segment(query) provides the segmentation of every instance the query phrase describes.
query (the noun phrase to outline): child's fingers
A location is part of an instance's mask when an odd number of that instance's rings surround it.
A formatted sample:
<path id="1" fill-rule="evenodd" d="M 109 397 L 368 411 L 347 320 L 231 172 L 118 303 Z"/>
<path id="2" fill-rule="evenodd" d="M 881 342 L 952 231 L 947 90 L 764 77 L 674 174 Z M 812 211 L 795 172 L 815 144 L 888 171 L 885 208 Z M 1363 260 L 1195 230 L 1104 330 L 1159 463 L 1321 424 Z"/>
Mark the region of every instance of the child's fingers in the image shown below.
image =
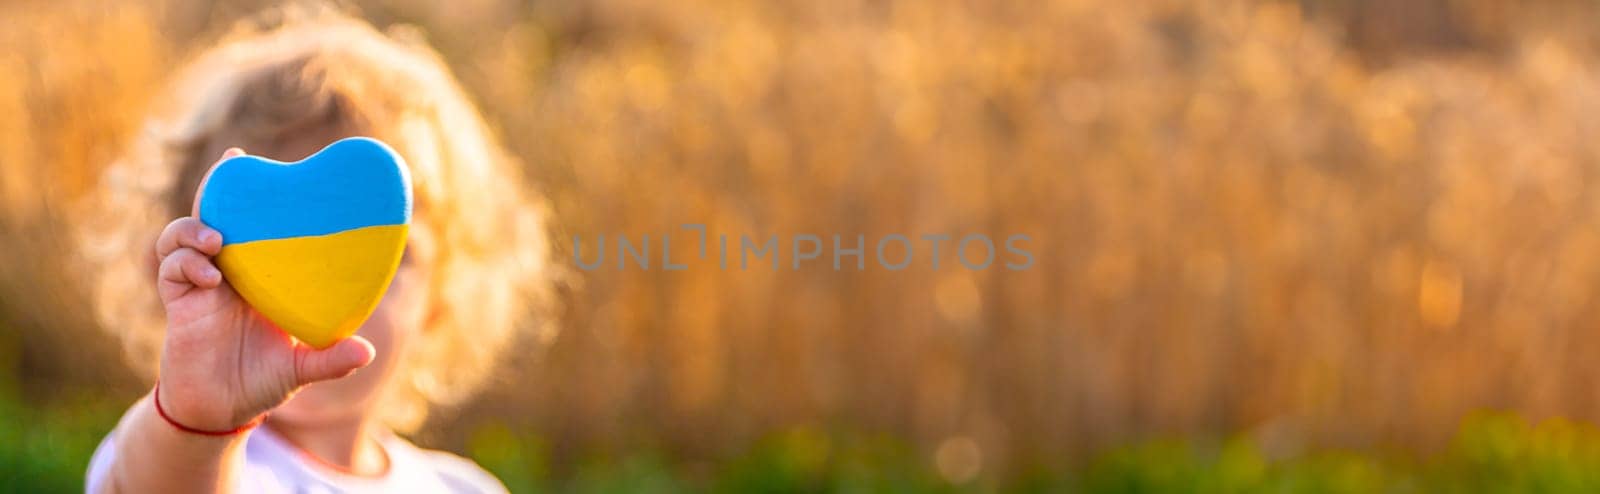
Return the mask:
<path id="1" fill-rule="evenodd" d="M 295 370 L 295 378 L 297 387 L 320 381 L 344 377 L 369 364 L 375 358 L 375 350 L 371 343 L 360 336 L 353 336 L 320 350 L 305 346 L 296 347 Z"/>
<path id="2" fill-rule="evenodd" d="M 196 217 L 184 217 L 173 221 L 163 230 L 156 242 L 156 253 L 159 259 L 164 259 L 175 251 L 181 248 L 191 248 L 208 256 L 213 256 L 220 252 L 222 241 L 220 233 L 213 229 L 208 227 Z"/>
<path id="3" fill-rule="evenodd" d="M 208 257 L 191 248 L 179 248 L 162 260 L 159 270 L 160 293 L 165 301 L 173 296 L 180 295 L 191 286 L 203 288 L 213 288 L 220 285 L 223 276 Z"/>

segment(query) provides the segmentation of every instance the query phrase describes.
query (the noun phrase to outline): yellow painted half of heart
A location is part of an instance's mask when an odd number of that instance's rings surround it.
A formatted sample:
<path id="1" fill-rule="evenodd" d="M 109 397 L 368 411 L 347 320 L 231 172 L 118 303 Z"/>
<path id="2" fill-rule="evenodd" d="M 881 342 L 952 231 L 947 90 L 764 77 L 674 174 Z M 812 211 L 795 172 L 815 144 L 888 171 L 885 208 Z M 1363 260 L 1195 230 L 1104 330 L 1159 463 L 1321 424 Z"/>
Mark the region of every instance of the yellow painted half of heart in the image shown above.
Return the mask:
<path id="1" fill-rule="evenodd" d="M 325 348 L 354 333 L 377 306 L 398 268 L 404 249 L 408 226 L 400 224 L 357 228 L 327 235 L 258 240 L 224 246 L 216 261 L 232 287 L 256 309 L 286 332 L 303 342 L 317 348 Z"/>

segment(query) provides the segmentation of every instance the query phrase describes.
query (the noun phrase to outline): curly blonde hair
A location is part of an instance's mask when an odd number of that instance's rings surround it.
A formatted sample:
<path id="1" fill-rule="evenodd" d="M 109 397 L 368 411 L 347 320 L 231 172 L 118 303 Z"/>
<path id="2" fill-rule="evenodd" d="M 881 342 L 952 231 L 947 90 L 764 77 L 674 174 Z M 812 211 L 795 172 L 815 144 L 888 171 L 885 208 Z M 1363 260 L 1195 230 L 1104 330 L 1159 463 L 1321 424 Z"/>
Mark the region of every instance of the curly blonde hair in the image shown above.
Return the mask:
<path id="1" fill-rule="evenodd" d="M 154 377 L 163 340 L 164 316 L 154 289 L 153 242 L 165 223 L 189 214 L 197 185 L 217 156 L 229 146 L 269 155 L 290 139 L 315 131 L 376 137 L 393 145 L 411 166 L 417 216 L 425 219 L 438 238 L 428 323 L 384 400 L 384 422 L 403 433 L 416 430 L 432 405 L 456 403 L 479 389 L 520 326 L 537 320 L 549 283 L 548 242 L 544 232 L 545 207 L 524 191 L 515 163 L 502 148 L 441 59 L 412 31 L 391 29 L 387 35 L 343 13 L 327 9 L 288 8 L 271 11 L 244 22 L 184 66 L 122 158 L 108 166 L 81 238 L 102 325 L 120 338 L 131 365 L 147 380 Z"/>

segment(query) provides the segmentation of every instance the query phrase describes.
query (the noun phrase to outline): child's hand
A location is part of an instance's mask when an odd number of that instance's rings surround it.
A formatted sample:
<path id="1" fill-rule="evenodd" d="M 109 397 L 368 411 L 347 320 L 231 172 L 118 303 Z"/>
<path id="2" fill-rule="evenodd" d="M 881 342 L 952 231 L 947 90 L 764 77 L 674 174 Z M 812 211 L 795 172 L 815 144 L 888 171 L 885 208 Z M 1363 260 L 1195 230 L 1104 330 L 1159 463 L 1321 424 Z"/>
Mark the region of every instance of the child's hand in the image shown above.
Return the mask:
<path id="1" fill-rule="evenodd" d="M 222 236 L 193 216 L 177 219 L 164 229 L 155 246 L 160 264 L 157 287 L 167 315 L 167 328 L 161 360 L 158 391 L 162 408 L 172 419 L 190 427 L 208 430 L 232 430 L 286 401 L 299 387 L 318 381 L 346 376 L 371 362 L 376 353 L 369 342 L 357 335 L 320 351 L 292 339 L 254 311 L 224 280 L 212 258 L 222 249 Z M 221 159 L 244 154 L 236 148 L 228 150 Z"/>

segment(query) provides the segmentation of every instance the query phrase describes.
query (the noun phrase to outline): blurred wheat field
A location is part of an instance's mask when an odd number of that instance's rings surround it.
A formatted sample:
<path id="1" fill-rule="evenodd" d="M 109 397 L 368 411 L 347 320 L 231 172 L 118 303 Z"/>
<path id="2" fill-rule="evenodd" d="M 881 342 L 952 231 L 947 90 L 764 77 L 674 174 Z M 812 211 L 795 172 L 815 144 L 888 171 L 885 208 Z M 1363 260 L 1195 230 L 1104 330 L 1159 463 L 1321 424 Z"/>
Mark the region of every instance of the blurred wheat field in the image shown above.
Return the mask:
<path id="1" fill-rule="evenodd" d="M 570 266 L 571 236 L 673 234 L 683 223 L 703 223 L 714 234 L 1027 233 L 1037 262 L 1030 271 L 963 270 L 947 251 L 943 269 L 724 271 L 698 260 L 686 271 L 600 269 L 567 273 L 553 329 L 530 333 L 488 394 L 426 428 L 424 443 L 463 451 L 499 431 L 545 438 L 556 463 L 647 446 L 688 467 L 729 458 L 777 431 L 844 430 L 903 438 L 946 479 L 995 478 L 1039 465 L 1062 466 L 1109 447 L 1145 438 L 1246 435 L 1271 455 L 1320 446 L 1439 448 L 1471 412 L 1488 409 L 1600 422 L 1600 289 L 1600 75 L 1593 3 L 1551 2 L 1512 7 L 1489 1 L 1115 2 L 814 1 L 793 2 L 477 1 L 361 4 L 375 24 L 415 23 L 446 57 L 553 207 L 561 263 Z M 104 164 L 117 154 L 173 65 L 230 22 L 269 4 L 165 0 L 143 4 L 22 1 L 0 6 L 0 253 L 0 358 L 26 398 L 43 403 L 75 391 L 135 396 L 143 390 L 117 362 L 118 352 L 93 324 L 65 236 Z"/>

